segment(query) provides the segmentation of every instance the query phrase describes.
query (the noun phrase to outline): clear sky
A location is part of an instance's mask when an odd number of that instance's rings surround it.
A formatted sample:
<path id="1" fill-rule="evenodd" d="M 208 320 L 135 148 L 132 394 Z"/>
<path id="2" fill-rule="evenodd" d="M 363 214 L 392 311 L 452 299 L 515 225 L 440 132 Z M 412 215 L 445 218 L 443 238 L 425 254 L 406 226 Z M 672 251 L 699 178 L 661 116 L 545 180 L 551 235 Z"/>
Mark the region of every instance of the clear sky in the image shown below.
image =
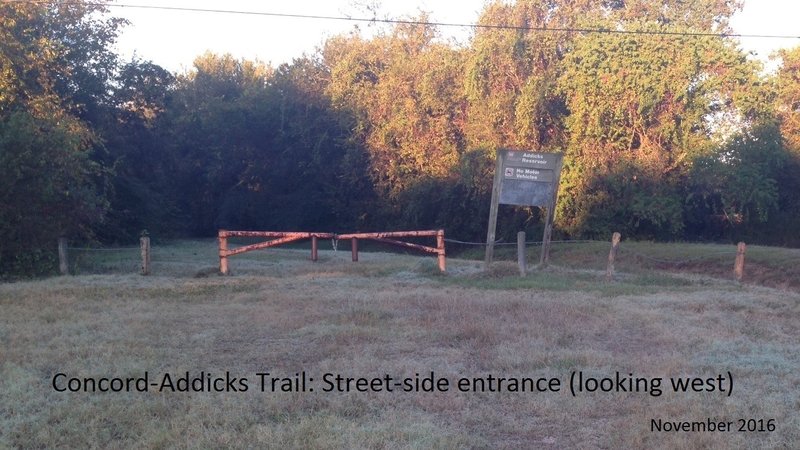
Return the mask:
<path id="1" fill-rule="evenodd" d="M 307 53 L 311 53 L 328 37 L 351 30 L 356 22 L 247 15 L 139 9 L 126 7 L 114 7 L 111 12 L 132 22 L 123 32 L 118 43 L 118 49 L 126 60 L 135 53 L 139 58 L 152 61 L 172 71 L 182 71 L 190 67 L 194 58 L 207 50 L 271 63 L 277 65 Z M 365 5 L 380 4 L 379 16 L 399 18 L 414 16 L 421 10 L 430 12 L 432 21 L 452 23 L 475 23 L 486 0 L 295 0 L 289 1 L 251 0 L 117 0 L 117 4 L 146 5 L 310 15 L 362 17 L 372 17 L 374 13 Z M 742 34 L 791 35 L 800 37 L 800 0 L 745 0 L 744 10 L 735 16 L 732 23 L 735 32 Z M 800 46 L 800 39 L 744 39 L 742 45 L 745 50 L 756 52 L 759 58 L 766 59 L 776 48 Z M 441 28 L 444 35 L 465 42 L 471 34 L 469 28 Z M 374 27 L 367 23 L 357 23 L 361 30 L 368 32 Z"/>

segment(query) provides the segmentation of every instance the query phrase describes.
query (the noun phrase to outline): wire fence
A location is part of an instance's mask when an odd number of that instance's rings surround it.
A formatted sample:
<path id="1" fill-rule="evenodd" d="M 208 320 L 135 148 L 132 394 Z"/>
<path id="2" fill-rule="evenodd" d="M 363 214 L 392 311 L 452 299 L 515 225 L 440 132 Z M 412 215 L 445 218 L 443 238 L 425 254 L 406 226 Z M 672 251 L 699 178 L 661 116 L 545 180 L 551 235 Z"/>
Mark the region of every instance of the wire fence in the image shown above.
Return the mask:
<path id="1" fill-rule="evenodd" d="M 726 251 L 718 251 L 692 257 L 677 259 L 667 259 L 654 257 L 632 250 L 621 247 L 618 256 L 619 258 L 623 258 L 628 255 L 638 259 L 648 261 L 659 265 L 680 266 L 696 262 L 713 260 L 718 257 L 727 256 L 727 257 L 734 256 L 737 254 L 736 250 Z"/>
<path id="2" fill-rule="evenodd" d="M 601 242 L 603 241 L 589 240 L 551 240 L 550 244 L 573 244 L 592 243 Z M 484 242 L 472 242 L 446 238 L 445 242 L 453 244 L 457 244 L 475 246 L 481 246 L 485 247 L 488 243 Z M 519 244 L 516 242 L 505 242 L 501 240 L 499 241 L 495 241 L 494 246 L 515 246 Z M 534 246 L 538 245 L 542 245 L 545 241 L 526 241 L 525 244 Z"/>
<path id="3" fill-rule="evenodd" d="M 800 249 L 792 249 L 752 246 L 738 259 L 737 245 L 712 243 L 701 244 L 658 244 L 647 242 L 625 241 L 620 242 L 610 262 L 612 242 L 596 240 L 552 240 L 550 246 L 549 265 L 569 269 L 605 272 L 608 279 L 613 279 L 615 273 L 643 274 L 660 272 L 691 273 L 774 286 L 800 288 Z M 448 255 L 456 255 L 471 259 L 483 259 L 487 243 L 448 238 Z M 518 263 L 517 242 L 505 242 L 501 240 L 494 243 L 493 261 L 503 261 L 507 263 Z M 536 266 L 540 260 L 543 241 L 526 241 L 524 258 L 528 267 Z M 525 268 L 519 268 L 522 274 Z"/>
<path id="4" fill-rule="evenodd" d="M 198 268 L 208 271 L 209 267 L 216 267 L 214 261 L 217 256 L 215 246 L 209 242 L 191 241 L 172 242 L 150 247 L 149 237 L 140 241 L 140 246 L 97 247 L 83 246 L 69 246 L 59 240 L 59 255 L 62 274 L 81 275 L 104 274 L 138 274 L 146 275 L 153 273 L 167 275 L 194 273 Z"/>
<path id="5" fill-rule="evenodd" d="M 141 259 L 139 247 L 90 248 L 86 247 L 67 247 L 67 269 L 69 273 L 74 275 L 95 274 L 126 273 L 134 273 L 140 270 Z"/>
<path id="6" fill-rule="evenodd" d="M 608 242 L 586 239 L 581 240 L 572 239 L 568 240 L 550 240 L 550 255 L 554 254 L 568 257 L 559 259 L 574 261 L 577 256 L 581 256 L 577 262 L 584 265 L 596 266 L 602 263 L 604 257 L 603 252 L 607 255 L 608 249 Z M 468 259 L 482 259 L 488 243 L 461 240 L 448 238 L 444 240 L 448 245 L 447 251 L 448 255 Z M 514 261 L 518 260 L 517 249 L 518 243 L 499 240 L 494 243 L 493 261 Z M 544 241 L 536 240 L 524 242 L 526 248 L 536 249 L 527 253 L 528 262 L 539 262 L 534 260 L 542 250 Z M 587 256 L 590 256 L 591 261 L 587 261 Z"/>
<path id="7" fill-rule="evenodd" d="M 718 244 L 689 244 L 675 245 L 628 241 L 621 241 L 615 255 L 614 265 L 617 272 L 641 273 L 649 270 L 701 273 L 725 277 L 733 276 L 738 247 Z M 216 242 L 210 241 L 190 241 L 153 246 L 149 251 L 151 272 L 159 275 L 211 273 L 218 269 L 219 254 Z M 68 273 L 75 275 L 102 274 L 130 274 L 143 273 L 142 246 L 96 247 L 66 246 Z M 753 247 L 747 249 L 747 264 L 744 279 L 768 272 L 772 283 L 800 287 L 800 249 Z M 611 241 L 585 239 L 581 240 L 554 240 L 550 242 L 550 265 L 572 269 L 604 271 L 608 269 Z M 482 260 L 487 243 L 482 242 L 445 238 L 448 258 Z M 494 261 L 518 261 L 517 248 L 518 242 L 495 241 Z M 543 241 L 537 240 L 525 240 L 527 267 L 533 267 L 538 263 Z M 265 251 L 264 258 L 282 258 Z M 336 251 L 337 245 L 333 240 L 330 251 Z"/>

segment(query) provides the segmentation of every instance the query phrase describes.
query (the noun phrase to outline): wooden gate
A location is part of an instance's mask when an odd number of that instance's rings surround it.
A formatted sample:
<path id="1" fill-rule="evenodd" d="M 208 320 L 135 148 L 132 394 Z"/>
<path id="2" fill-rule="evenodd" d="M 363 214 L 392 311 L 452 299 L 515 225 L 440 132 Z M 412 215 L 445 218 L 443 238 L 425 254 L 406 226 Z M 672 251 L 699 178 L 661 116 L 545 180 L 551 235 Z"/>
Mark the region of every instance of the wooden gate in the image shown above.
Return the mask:
<path id="1" fill-rule="evenodd" d="M 336 235 L 329 233 L 289 232 L 253 231 L 234 231 L 220 230 L 218 234 L 219 240 L 220 274 L 228 274 L 228 257 L 250 251 L 272 247 L 296 241 L 307 239 L 311 239 L 312 243 L 311 254 L 312 261 L 317 261 L 318 257 L 318 238 L 331 239 Z M 232 250 L 228 250 L 228 237 L 253 237 L 276 238 L 272 240 L 236 248 Z"/>
<path id="2" fill-rule="evenodd" d="M 368 239 L 399 246 L 410 248 L 437 255 L 439 269 L 442 273 L 446 271 L 446 258 L 444 240 L 444 230 L 428 230 L 426 231 L 409 231 L 366 233 L 358 233 L 337 235 L 337 239 L 343 240 L 346 239 L 351 239 L 352 261 L 358 262 L 358 239 Z M 436 247 L 432 247 L 396 240 L 405 237 L 436 237 Z"/>
<path id="3" fill-rule="evenodd" d="M 367 239 L 436 254 L 438 259 L 438 266 L 441 272 L 446 272 L 446 260 L 444 238 L 444 230 L 410 231 L 367 233 L 356 233 L 339 235 L 331 233 L 301 232 L 244 231 L 236 231 L 220 230 L 218 234 L 219 244 L 220 273 L 224 275 L 228 274 L 228 257 L 250 251 L 272 247 L 306 239 L 311 239 L 311 261 L 318 261 L 318 239 L 351 240 L 352 261 L 358 262 L 358 239 Z M 229 237 L 272 238 L 272 240 L 244 246 L 229 250 L 227 241 Z M 436 237 L 436 247 L 432 247 L 398 240 L 405 237 Z"/>

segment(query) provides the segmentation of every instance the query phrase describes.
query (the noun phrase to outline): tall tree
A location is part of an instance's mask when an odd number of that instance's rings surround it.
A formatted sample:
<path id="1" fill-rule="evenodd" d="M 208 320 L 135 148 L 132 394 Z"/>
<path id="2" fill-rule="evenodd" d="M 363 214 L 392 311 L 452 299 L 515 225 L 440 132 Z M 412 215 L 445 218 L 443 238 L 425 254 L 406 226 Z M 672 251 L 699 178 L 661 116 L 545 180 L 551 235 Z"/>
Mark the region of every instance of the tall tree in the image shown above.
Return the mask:
<path id="1" fill-rule="evenodd" d="M 107 104 L 109 97 L 108 87 L 116 72 L 118 58 L 112 49 L 121 27 L 127 24 L 124 20 L 107 16 L 108 10 L 103 2 L 89 2 L 85 1 L 63 2 L 53 0 L 37 2 L 0 3 L 0 40 L 4 44 L 0 58 L 1 76 L 0 112 L 11 105 L 22 105 L 35 110 L 44 100 L 56 104 L 83 119 L 98 120 L 99 109 Z"/>
<path id="2" fill-rule="evenodd" d="M 196 60 L 194 71 L 178 77 L 176 89 L 169 96 L 165 113 L 156 127 L 168 130 L 165 143 L 170 162 L 166 171 L 174 174 L 173 191 L 191 226 L 185 231 L 197 235 L 208 235 L 220 228 L 295 230 L 300 229 L 331 229 L 362 223 L 365 216 L 361 204 L 371 199 L 362 147 L 349 138 L 354 125 L 349 115 L 334 112 L 325 91 L 331 77 L 327 68 L 317 60 L 305 57 L 274 69 L 256 62 L 235 59 L 228 55 L 205 54 Z"/>
<path id="3" fill-rule="evenodd" d="M 487 27 L 478 29 L 473 40 L 465 70 L 467 92 L 469 101 L 467 135 L 470 147 L 494 149 L 500 147 L 506 147 L 544 151 L 560 148 L 564 144 L 563 119 L 566 112 L 563 100 L 558 94 L 556 85 L 566 47 L 573 37 L 570 33 L 542 30 L 571 28 L 588 11 L 582 2 L 556 2 L 549 0 L 530 0 L 511 3 L 495 2 L 488 5 L 481 15 L 479 23 Z"/>
<path id="4" fill-rule="evenodd" d="M 387 198 L 392 199 L 419 180 L 431 177 L 438 178 L 448 177 L 457 165 L 465 146 L 462 128 L 465 117 L 465 104 L 460 77 L 462 62 L 461 53 L 447 45 L 437 42 L 435 28 L 425 25 L 400 25 L 387 33 L 366 41 L 357 35 L 335 38 L 327 42 L 323 53 L 325 62 L 330 67 L 331 81 L 329 92 L 335 105 L 344 111 L 350 111 L 358 120 L 357 134 L 369 151 L 372 177 Z"/>
<path id="5" fill-rule="evenodd" d="M 691 35 L 697 32 L 713 32 L 726 23 L 732 2 L 657 3 L 661 8 L 649 14 L 648 4 L 632 2 L 608 17 L 597 20 L 592 28 L 621 30 L 629 34 L 587 34 L 576 39 L 565 60 L 559 83 L 569 110 L 565 123 L 569 138 L 564 184 L 565 195 L 560 205 L 561 224 L 565 229 L 575 233 L 608 234 L 614 228 L 629 234 L 653 237 L 674 237 L 683 232 L 684 185 L 694 159 L 718 148 L 715 138 L 721 128 L 718 118 L 743 116 L 737 107 L 737 94 L 757 82 L 756 69 L 732 43 L 721 37 Z M 704 13 L 694 17 L 689 6 L 699 9 Z M 631 8 L 635 8 L 640 19 L 631 19 Z"/>
<path id="6" fill-rule="evenodd" d="M 218 209 L 226 192 L 233 186 L 246 185 L 252 181 L 243 177 L 261 142 L 263 133 L 269 133 L 269 128 L 261 126 L 268 107 L 264 101 L 267 83 L 272 71 L 268 66 L 256 62 L 236 59 L 230 55 L 218 55 L 207 53 L 196 58 L 192 70 L 178 77 L 175 91 L 170 97 L 161 127 L 169 131 L 169 160 L 165 170 L 174 174 L 175 193 L 186 214 L 187 231 L 196 235 L 208 235 L 218 228 Z M 252 105 L 264 105 L 256 109 Z"/>
<path id="7" fill-rule="evenodd" d="M 784 50 L 779 53 L 782 63 L 777 75 L 777 82 L 778 92 L 776 109 L 781 129 L 781 133 L 787 145 L 796 155 L 800 158 L 800 46 L 788 50 Z"/>
<path id="8" fill-rule="evenodd" d="M 90 157 L 100 143 L 90 125 L 82 118 L 107 90 L 108 75 L 114 72 L 115 57 L 110 47 L 122 22 L 114 19 L 101 19 L 105 9 L 102 3 L 46 1 L 48 2 L 0 3 L 0 154 L 3 188 L 0 204 L 0 232 L 10 238 L 0 248 L 0 270 L 24 273 L 40 273 L 53 267 L 52 263 L 56 237 L 66 234 L 90 234 L 92 226 L 103 218 L 106 207 L 106 171 Z"/>
<path id="9" fill-rule="evenodd" d="M 174 88 L 175 78 L 172 74 L 151 62 L 132 60 L 121 67 L 111 91 L 111 107 L 109 117 L 97 128 L 103 139 L 106 151 L 101 154 L 103 165 L 114 169 L 110 199 L 110 209 L 107 219 L 98 230 L 98 237 L 104 241 L 130 243 L 145 229 L 157 236 L 166 236 L 181 230 L 178 200 L 173 187 L 173 163 L 168 147 L 170 132 L 163 124 L 163 117 Z"/>
<path id="10" fill-rule="evenodd" d="M 775 109 L 782 141 L 786 154 L 785 159 L 777 178 L 779 193 L 778 213 L 774 215 L 778 223 L 776 227 L 772 229 L 770 234 L 771 242 L 787 245 L 800 246 L 800 238 L 795 231 L 800 227 L 800 159 L 800 46 L 779 53 L 783 63 L 776 74 L 776 84 Z"/>

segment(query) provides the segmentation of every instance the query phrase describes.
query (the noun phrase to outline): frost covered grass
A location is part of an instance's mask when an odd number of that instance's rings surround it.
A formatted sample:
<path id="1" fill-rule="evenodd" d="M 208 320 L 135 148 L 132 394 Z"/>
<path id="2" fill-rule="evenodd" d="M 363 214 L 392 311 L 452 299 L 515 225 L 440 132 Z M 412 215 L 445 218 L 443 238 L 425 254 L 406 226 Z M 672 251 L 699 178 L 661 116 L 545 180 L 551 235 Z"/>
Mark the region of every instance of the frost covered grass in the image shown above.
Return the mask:
<path id="1" fill-rule="evenodd" d="M 604 283 L 601 271 L 559 266 L 520 278 L 512 264 L 501 262 L 486 273 L 476 261 L 449 259 L 447 275 L 437 275 L 430 257 L 362 253 L 360 263 L 351 263 L 349 251 L 322 251 L 319 263 L 310 263 L 307 249 L 275 249 L 231 257 L 232 277 L 217 277 L 214 242 L 180 242 L 154 251 L 153 276 L 119 273 L 72 276 L 0 285 L 0 447 L 257 447 L 286 448 L 792 448 L 800 439 L 800 295 L 793 291 L 741 285 L 725 280 L 655 271 L 622 272 L 617 282 Z M 168 373 L 175 379 L 186 373 L 248 378 L 247 392 L 121 392 L 56 392 L 51 384 L 56 373 L 78 378 L 142 377 L 145 372 L 157 383 Z M 734 376 L 734 394 L 715 392 L 664 392 L 660 397 L 647 392 L 598 392 L 572 397 L 567 386 L 573 370 L 601 378 L 632 374 L 648 378 Z M 448 392 L 323 392 L 325 373 L 367 378 L 427 376 L 431 372 L 450 381 Z M 652 433 L 650 420 L 699 421 L 706 420 L 775 419 L 774 432 Z M 461 392 L 454 388 L 457 379 L 489 377 L 560 379 L 562 390 L 555 392 Z M 257 373 L 291 378 L 305 370 L 314 392 L 260 392 Z"/>

